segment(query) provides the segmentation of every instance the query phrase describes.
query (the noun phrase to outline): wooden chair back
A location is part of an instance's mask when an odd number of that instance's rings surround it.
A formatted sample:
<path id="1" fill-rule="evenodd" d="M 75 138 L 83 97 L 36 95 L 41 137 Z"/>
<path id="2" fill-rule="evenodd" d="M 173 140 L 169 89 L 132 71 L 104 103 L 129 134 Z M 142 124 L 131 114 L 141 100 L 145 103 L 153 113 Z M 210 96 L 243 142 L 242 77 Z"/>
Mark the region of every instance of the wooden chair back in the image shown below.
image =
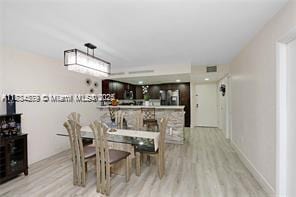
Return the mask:
<path id="1" fill-rule="evenodd" d="M 73 120 L 79 123 L 80 123 L 80 119 L 81 115 L 80 114 L 76 112 L 73 112 L 69 114 L 68 117 L 69 120 Z"/>
<path id="2" fill-rule="evenodd" d="M 158 167 L 159 173 L 159 177 L 162 178 L 165 173 L 165 140 L 166 130 L 167 126 L 168 118 L 162 118 L 160 121 L 160 130 L 159 147 L 158 154 L 159 158 L 158 163 L 159 161 L 159 169 Z"/>
<path id="3" fill-rule="evenodd" d="M 110 118 L 112 122 L 115 120 L 115 116 L 116 112 L 120 110 L 120 108 L 117 108 L 109 107 L 109 112 Z"/>
<path id="4" fill-rule="evenodd" d="M 141 110 L 143 114 L 143 118 L 144 120 L 148 120 L 155 119 L 155 108 L 141 108 Z"/>
<path id="5" fill-rule="evenodd" d="M 142 111 L 137 111 L 135 114 L 136 117 L 135 118 L 136 122 L 135 127 L 136 130 L 142 130 L 144 126 L 143 119 L 144 119 Z"/>
<path id="6" fill-rule="evenodd" d="M 73 184 L 76 185 L 81 186 L 85 186 L 86 174 L 84 168 L 85 170 L 85 163 L 83 145 L 80 132 L 81 128 L 80 124 L 76 121 L 72 120 L 69 120 L 64 123 L 64 127 L 67 129 L 69 136 L 70 143 L 72 156 L 73 168 Z"/>
<path id="7" fill-rule="evenodd" d="M 115 113 L 115 122 L 117 126 L 118 129 L 122 129 L 123 127 L 124 117 L 125 113 L 123 111 L 119 110 Z"/>
<path id="8" fill-rule="evenodd" d="M 110 190 L 110 172 L 109 155 L 108 142 L 107 144 L 106 133 L 108 128 L 103 124 L 100 122 L 96 121 L 90 124 L 90 128 L 92 129 L 94 135 L 96 148 L 96 162 L 97 182 L 97 192 L 99 192 L 103 194 L 109 194 Z"/>
<path id="9" fill-rule="evenodd" d="M 165 138 L 167 126 L 168 119 L 166 116 L 165 118 L 161 118 L 160 122 L 159 133 L 160 131 L 159 144 L 159 151 L 164 153 L 165 142 Z"/>

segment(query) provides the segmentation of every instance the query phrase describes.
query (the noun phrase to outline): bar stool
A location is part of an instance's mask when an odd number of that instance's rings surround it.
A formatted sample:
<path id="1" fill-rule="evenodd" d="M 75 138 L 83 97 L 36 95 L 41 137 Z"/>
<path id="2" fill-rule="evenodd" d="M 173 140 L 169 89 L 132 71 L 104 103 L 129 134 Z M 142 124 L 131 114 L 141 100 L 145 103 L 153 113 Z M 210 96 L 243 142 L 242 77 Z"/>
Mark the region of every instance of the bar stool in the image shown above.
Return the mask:
<path id="1" fill-rule="evenodd" d="M 148 130 L 157 131 L 159 130 L 159 128 L 157 120 L 155 118 L 155 108 L 141 108 L 141 111 L 143 115 L 143 125 L 147 127 Z"/>

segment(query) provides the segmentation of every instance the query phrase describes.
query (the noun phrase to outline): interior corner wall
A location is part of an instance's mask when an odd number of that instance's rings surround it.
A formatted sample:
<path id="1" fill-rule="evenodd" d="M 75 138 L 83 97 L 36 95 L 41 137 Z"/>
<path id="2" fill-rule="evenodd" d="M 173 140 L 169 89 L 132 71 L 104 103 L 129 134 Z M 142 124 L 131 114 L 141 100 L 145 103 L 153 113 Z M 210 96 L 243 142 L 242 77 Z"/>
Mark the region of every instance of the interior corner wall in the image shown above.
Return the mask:
<path id="1" fill-rule="evenodd" d="M 195 109 L 196 105 L 195 96 L 195 83 L 191 82 L 190 83 L 190 104 L 191 108 L 190 111 L 191 115 L 190 126 L 192 129 L 195 125 L 196 115 Z"/>
<path id="2" fill-rule="evenodd" d="M 3 51 L 1 45 L 0 48 L 0 114 L 1 114 L 5 113 L 6 109 L 5 111 L 5 104 L 4 101 L 3 103 L 1 98 L 3 93 L 4 87 L 4 68 L 3 55 Z"/>
<path id="3" fill-rule="evenodd" d="M 1 101 L 1 96 L 3 92 L 4 84 L 4 79 L 3 81 L 4 75 L 4 70 L 3 53 L 2 49 L 3 41 L 3 22 L 4 16 L 3 18 L 4 10 L 3 1 L 0 1 L 0 114 L 4 113 L 5 111 L 5 107 L 4 102 Z"/>
<path id="4" fill-rule="evenodd" d="M 78 94 L 89 93 L 90 88 L 94 88 L 96 93 L 101 93 L 101 80 L 67 70 L 63 64 L 63 60 L 59 61 L 35 54 L 30 53 L 9 48 L 5 48 L 3 54 L 3 60 L 5 67 L 5 73 L 4 77 L 5 85 L 4 89 L 7 93 L 16 94 Z M 63 124 L 66 120 L 66 116 L 72 112 L 79 112 L 82 116 L 82 125 L 86 125 L 97 118 L 96 103 L 30 103 L 17 103 L 16 109 L 18 113 L 22 113 L 22 131 L 28 134 L 28 158 L 30 164 L 36 162 L 53 155 L 70 148 L 68 142 L 67 138 L 55 135 L 60 132 L 66 132 Z M 97 89 L 87 85 L 85 81 L 88 78 L 99 83 Z"/>
<path id="5" fill-rule="evenodd" d="M 235 145 L 244 159 L 243 159 L 253 174 L 265 189 L 270 192 L 274 192 L 276 187 L 276 42 L 280 39 L 292 29 L 296 27 L 296 1 L 290 0 L 285 7 L 280 10 L 278 14 L 274 16 L 241 52 L 235 58 L 231 64 L 232 86 L 232 138 Z"/>

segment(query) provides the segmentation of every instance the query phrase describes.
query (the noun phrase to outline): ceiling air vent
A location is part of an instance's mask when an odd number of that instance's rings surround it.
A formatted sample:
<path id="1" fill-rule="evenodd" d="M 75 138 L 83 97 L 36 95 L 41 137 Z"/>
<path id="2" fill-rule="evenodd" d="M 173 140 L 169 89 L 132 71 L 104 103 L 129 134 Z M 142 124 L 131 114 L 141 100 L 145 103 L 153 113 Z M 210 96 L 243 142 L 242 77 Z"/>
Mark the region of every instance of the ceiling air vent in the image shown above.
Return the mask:
<path id="1" fill-rule="evenodd" d="M 124 72 L 118 72 L 114 73 L 111 73 L 111 76 L 124 75 L 126 73 Z"/>
<path id="2" fill-rule="evenodd" d="M 217 72 L 217 66 L 208 66 L 207 68 L 206 66 L 207 72 L 207 73 L 212 72 Z"/>
<path id="3" fill-rule="evenodd" d="M 151 73 L 155 71 L 153 70 L 142 70 L 140 71 L 131 71 L 127 73 L 132 74 L 136 74 L 147 73 Z"/>

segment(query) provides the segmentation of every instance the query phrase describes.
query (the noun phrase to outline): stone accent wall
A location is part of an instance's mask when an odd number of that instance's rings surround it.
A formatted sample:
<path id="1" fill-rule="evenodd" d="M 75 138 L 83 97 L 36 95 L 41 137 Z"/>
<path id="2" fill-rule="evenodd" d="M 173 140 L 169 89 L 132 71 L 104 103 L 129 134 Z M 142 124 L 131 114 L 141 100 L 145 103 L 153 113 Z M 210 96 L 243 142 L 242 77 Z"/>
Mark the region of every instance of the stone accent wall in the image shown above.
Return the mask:
<path id="1" fill-rule="evenodd" d="M 166 134 L 166 143 L 183 144 L 184 142 L 184 131 L 185 113 L 183 109 L 157 109 L 156 107 L 155 112 L 156 118 L 159 122 L 162 117 L 168 117 L 168 122 Z M 124 119 L 125 118 L 126 119 L 128 126 L 132 128 L 135 127 L 136 123 L 135 112 L 141 110 L 139 109 L 135 109 L 121 108 L 120 110 L 124 111 L 125 113 Z M 99 119 L 103 122 L 110 123 L 111 121 L 110 117 L 109 110 L 108 108 L 98 108 L 99 112 Z"/>

